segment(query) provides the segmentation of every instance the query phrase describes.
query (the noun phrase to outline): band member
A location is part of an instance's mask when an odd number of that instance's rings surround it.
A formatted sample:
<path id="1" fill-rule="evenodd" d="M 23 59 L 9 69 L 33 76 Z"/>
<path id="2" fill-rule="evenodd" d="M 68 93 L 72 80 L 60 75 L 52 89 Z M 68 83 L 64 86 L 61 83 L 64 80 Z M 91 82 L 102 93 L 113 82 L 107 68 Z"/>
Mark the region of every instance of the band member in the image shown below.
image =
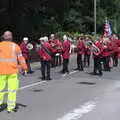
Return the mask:
<path id="1" fill-rule="evenodd" d="M 90 60 L 91 52 L 90 48 L 87 44 L 87 42 L 91 41 L 88 39 L 90 38 L 86 38 L 85 40 L 85 44 L 84 55 L 84 67 L 89 67 L 90 65 Z"/>
<path id="2" fill-rule="evenodd" d="M 58 45 L 56 46 L 57 48 L 55 49 L 57 49 L 55 57 L 55 66 L 59 66 L 57 65 L 61 66 L 62 60 L 62 43 L 59 41 Z"/>
<path id="3" fill-rule="evenodd" d="M 113 63 L 114 67 L 117 67 L 118 65 L 118 61 L 119 53 L 120 41 L 119 41 L 117 36 L 115 35 L 113 35 L 111 39 L 112 40 L 113 50 L 112 56 L 113 58 Z"/>
<path id="4" fill-rule="evenodd" d="M 52 56 L 53 54 L 52 59 L 53 57 L 52 62 L 52 67 L 58 66 L 57 65 L 57 58 L 60 56 L 61 57 L 59 53 L 58 54 L 57 49 L 60 44 L 59 40 L 57 39 L 56 38 L 54 34 L 51 34 L 49 42 L 51 44 L 53 51 L 53 52 Z M 56 56 L 56 54 L 57 54 L 57 55 Z"/>
<path id="5" fill-rule="evenodd" d="M 111 40 L 110 42 L 109 38 L 105 37 L 104 39 L 103 37 L 103 49 L 102 53 L 103 59 L 104 71 L 111 71 L 109 64 L 110 60 L 111 52 L 113 50 Z"/>
<path id="6" fill-rule="evenodd" d="M 30 59 L 29 56 L 29 50 L 30 50 L 34 47 L 32 45 L 28 43 L 28 37 L 24 37 L 23 40 L 23 41 L 20 45 L 20 49 L 21 47 L 23 57 L 24 57 L 27 64 L 28 69 L 28 73 L 31 74 L 34 72 L 32 71 L 29 59 Z"/>
<path id="7" fill-rule="evenodd" d="M 44 38 L 40 38 L 40 46 L 38 50 L 37 50 L 39 54 L 41 62 L 41 68 L 42 80 L 51 80 L 50 71 L 50 66 L 52 59 L 52 47 L 50 43 L 48 41 L 48 37 L 42 37 Z M 46 74 L 47 72 L 47 76 Z"/>
<path id="8" fill-rule="evenodd" d="M 83 38 L 79 37 L 77 43 L 77 68 L 79 71 L 83 71 L 83 62 L 82 57 L 84 53 L 85 46 L 83 40 Z"/>
<path id="9" fill-rule="evenodd" d="M 94 68 L 92 73 L 89 74 L 93 75 L 97 75 L 102 76 L 103 75 L 101 63 L 101 46 L 97 45 L 99 44 L 94 44 L 91 42 L 89 42 L 89 45 L 91 48 L 92 53 L 94 61 Z M 97 72 L 98 70 L 98 74 Z"/>
<path id="10" fill-rule="evenodd" d="M 70 49 L 71 45 L 70 41 L 69 41 L 67 36 L 65 34 L 63 37 L 62 47 L 63 49 L 62 50 L 63 62 L 63 66 L 62 73 L 69 73 L 68 67 L 70 55 Z"/>

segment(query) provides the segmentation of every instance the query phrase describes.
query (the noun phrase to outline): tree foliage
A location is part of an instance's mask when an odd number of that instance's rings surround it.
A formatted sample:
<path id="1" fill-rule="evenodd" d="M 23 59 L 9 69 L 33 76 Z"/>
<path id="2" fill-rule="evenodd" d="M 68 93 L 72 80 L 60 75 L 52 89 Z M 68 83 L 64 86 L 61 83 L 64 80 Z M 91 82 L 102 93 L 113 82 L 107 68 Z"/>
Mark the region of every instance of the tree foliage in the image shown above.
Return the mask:
<path id="1" fill-rule="evenodd" d="M 43 35 L 60 31 L 76 32 L 85 33 L 92 33 L 94 30 L 94 0 L 43 0 L 3 0 L 1 1 L 0 2 L 0 22 L 0 28 L 2 29 L 7 27 L 9 28 L 10 27 L 20 35 L 24 35 L 35 36 Z M 120 0 L 97 0 L 97 32 L 100 33 L 103 31 L 103 26 L 105 18 L 107 16 L 113 28 L 113 32 L 118 33 L 119 33 L 120 29 L 120 23 L 119 25 L 120 17 L 119 15 L 120 11 Z"/>

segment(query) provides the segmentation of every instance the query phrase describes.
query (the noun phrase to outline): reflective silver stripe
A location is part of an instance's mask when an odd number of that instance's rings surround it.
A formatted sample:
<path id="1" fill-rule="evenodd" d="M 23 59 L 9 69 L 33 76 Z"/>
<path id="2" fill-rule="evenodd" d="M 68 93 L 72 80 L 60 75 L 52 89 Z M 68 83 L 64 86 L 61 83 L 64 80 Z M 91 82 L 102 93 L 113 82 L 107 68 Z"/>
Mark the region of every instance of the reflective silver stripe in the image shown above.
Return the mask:
<path id="1" fill-rule="evenodd" d="M 15 105 L 8 105 L 8 109 L 14 109 L 15 107 Z"/>
<path id="2" fill-rule="evenodd" d="M 10 93 L 17 92 L 16 90 L 15 90 L 10 90 L 6 92 L 12 92 Z"/>
<path id="3" fill-rule="evenodd" d="M 0 59 L 0 62 L 17 62 L 17 60 L 15 59 Z"/>
<path id="4" fill-rule="evenodd" d="M 7 90 L 1 90 L 0 93 L 4 93 L 8 91 Z"/>
<path id="5" fill-rule="evenodd" d="M 7 101 L 7 103 L 10 103 L 13 104 L 11 103 L 15 104 L 15 101 Z M 11 106 L 12 106 L 12 105 L 11 104 Z"/>
<path id="6" fill-rule="evenodd" d="M 9 45 L 12 47 L 12 58 L 9 59 L 5 58 L 0 58 L 0 62 L 17 62 L 16 56 L 15 53 L 15 44 L 13 43 Z"/>
<path id="7" fill-rule="evenodd" d="M 10 92 L 8 93 L 18 92 L 15 90 L 8 90 L 10 91 L 6 90 L 2 90 L 4 91 L 0 91 L 0 93 L 5 93 L 3 92 L 7 93 Z"/>

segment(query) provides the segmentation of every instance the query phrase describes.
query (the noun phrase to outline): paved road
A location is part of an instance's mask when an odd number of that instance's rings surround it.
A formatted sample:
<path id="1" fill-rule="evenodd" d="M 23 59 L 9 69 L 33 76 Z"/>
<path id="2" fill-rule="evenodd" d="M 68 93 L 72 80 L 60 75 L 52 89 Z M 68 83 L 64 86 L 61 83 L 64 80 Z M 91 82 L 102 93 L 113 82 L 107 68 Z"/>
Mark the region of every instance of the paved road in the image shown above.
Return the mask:
<path id="1" fill-rule="evenodd" d="M 104 72 L 104 73 L 103 77 L 93 76 L 91 76 L 85 72 L 73 71 L 75 70 L 72 69 L 76 67 L 76 63 L 75 56 L 73 56 L 71 61 L 69 62 L 71 63 L 70 68 L 70 74 L 68 75 L 62 75 L 58 72 L 62 69 L 59 67 L 52 69 L 52 76 L 53 80 L 49 82 L 43 81 L 41 81 L 40 76 L 39 63 L 33 65 L 33 68 L 35 72 L 34 74 L 30 75 L 26 78 L 20 76 L 20 89 L 18 93 L 18 111 L 17 113 L 7 114 L 5 111 L 0 113 L 0 120 L 55 120 L 119 120 L 120 114 L 120 80 L 120 70 L 119 68 L 115 68 L 110 72 Z M 88 68 L 86 68 L 85 71 L 92 71 L 92 67 Z"/>

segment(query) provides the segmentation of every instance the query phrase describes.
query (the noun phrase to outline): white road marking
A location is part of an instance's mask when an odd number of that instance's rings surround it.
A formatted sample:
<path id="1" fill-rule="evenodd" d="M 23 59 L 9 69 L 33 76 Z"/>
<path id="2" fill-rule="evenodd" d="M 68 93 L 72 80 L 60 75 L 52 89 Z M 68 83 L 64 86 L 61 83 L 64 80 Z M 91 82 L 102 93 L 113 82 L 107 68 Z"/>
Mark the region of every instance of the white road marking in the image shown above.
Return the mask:
<path id="1" fill-rule="evenodd" d="M 73 71 L 68 74 L 66 73 L 62 75 L 64 77 L 68 75 L 69 75 L 73 74 L 79 71 Z"/>
<path id="2" fill-rule="evenodd" d="M 69 73 L 70 75 L 75 73 L 79 71 L 74 71 Z"/>
<path id="3" fill-rule="evenodd" d="M 21 90 L 31 87 L 36 86 L 43 83 L 46 83 L 48 81 L 43 81 L 35 83 L 28 85 L 24 86 L 18 89 Z"/>
<path id="4" fill-rule="evenodd" d="M 46 81 L 43 81 L 35 83 L 28 85 L 24 86 L 18 89 L 21 90 L 31 87 L 44 83 L 48 82 Z M 61 75 L 64 77 L 65 77 L 65 76 L 70 74 L 70 75 L 77 72 L 78 71 L 75 71 L 71 72 L 68 74 Z"/>
<path id="5" fill-rule="evenodd" d="M 66 73 L 62 75 L 64 77 L 68 74 Z"/>
<path id="6" fill-rule="evenodd" d="M 83 115 L 88 113 L 92 111 L 94 108 L 95 110 L 96 102 L 92 101 L 90 101 L 84 104 L 84 105 L 79 108 L 77 108 L 63 116 L 63 117 L 56 119 L 59 120 L 79 120 Z"/>

